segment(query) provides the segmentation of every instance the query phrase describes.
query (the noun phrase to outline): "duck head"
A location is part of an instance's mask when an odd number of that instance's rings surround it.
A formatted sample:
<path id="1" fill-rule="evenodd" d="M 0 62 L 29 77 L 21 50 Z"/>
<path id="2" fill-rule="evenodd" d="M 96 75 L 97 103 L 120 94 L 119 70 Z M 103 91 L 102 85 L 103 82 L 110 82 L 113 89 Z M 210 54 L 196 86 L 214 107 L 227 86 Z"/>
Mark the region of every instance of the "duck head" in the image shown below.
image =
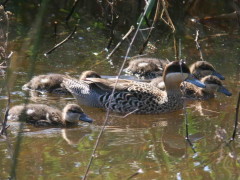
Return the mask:
<path id="1" fill-rule="evenodd" d="M 68 106 L 67 104 L 63 110 L 63 115 L 62 113 L 63 118 L 66 122 L 73 123 L 77 123 L 79 120 L 90 123 L 94 121 L 86 115 L 81 108 L 81 107 L 75 104 L 68 104 Z"/>
<path id="2" fill-rule="evenodd" d="M 79 80 L 86 80 L 86 78 L 101 78 L 101 77 L 97 72 L 89 70 L 85 71 L 84 70 L 79 78 Z"/>
<path id="3" fill-rule="evenodd" d="M 226 89 L 223 85 L 221 80 L 215 76 L 211 75 L 210 75 L 208 76 L 207 76 L 201 79 L 201 83 L 202 81 L 206 86 L 207 87 L 203 90 L 211 93 L 217 92 L 215 91 L 220 92 L 228 96 L 230 96 L 233 94 L 227 90 L 229 89 Z"/>
<path id="4" fill-rule="evenodd" d="M 213 65 L 206 61 L 198 61 L 194 63 L 190 66 L 190 70 L 193 75 L 197 78 L 199 79 L 208 75 L 212 75 L 217 77 L 221 80 L 224 80 L 225 79 L 224 76 L 217 72 L 213 66 Z"/>
<path id="5" fill-rule="evenodd" d="M 180 61 L 174 61 L 170 63 L 165 67 L 165 69 L 163 75 L 164 82 L 166 86 L 166 90 L 169 91 L 180 91 L 180 84 L 184 81 L 190 82 L 191 83 L 199 87 L 205 88 L 205 85 L 201 82 L 193 77 L 190 73 L 190 71 L 188 67 L 184 62 Z"/>

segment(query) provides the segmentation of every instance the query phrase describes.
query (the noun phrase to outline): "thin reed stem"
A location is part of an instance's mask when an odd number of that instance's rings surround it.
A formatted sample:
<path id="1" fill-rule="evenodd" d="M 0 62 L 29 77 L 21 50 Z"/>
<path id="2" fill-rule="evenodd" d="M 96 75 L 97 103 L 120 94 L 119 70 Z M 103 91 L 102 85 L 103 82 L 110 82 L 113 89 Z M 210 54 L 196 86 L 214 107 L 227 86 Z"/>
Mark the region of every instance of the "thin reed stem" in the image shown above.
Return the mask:
<path id="1" fill-rule="evenodd" d="M 240 91 L 238 94 L 238 99 L 236 107 L 236 112 L 235 119 L 234 130 L 231 138 L 229 142 L 229 143 L 235 140 L 236 135 L 237 131 L 238 123 L 239 110 L 240 102 Z"/>
<path id="2" fill-rule="evenodd" d="M 136 30 L 132 39 L 127 50 L 126 54 L 124 58 L 124 60 L 117 76 L 114 87 L 112 91 L 112 93 L 110 97 L 109 103 L 111 103 L 114 92 L 115 92 L 116 86 L 118 82 L 119 78 L 127 60 L 127 58 L 129 54 L 132 47 L 133 43 L 134 42 L 139 31 L 141 25 L 143 21 L 143 17 L 144 17 L 146 13 L 148 8 L 145 8 L 144 14 L 143 15 L 138 25 L 137 30 Z M 109 106 L 106 113 L 106 117 L 103 125 L 96 141 L 95 145 L 93 149 L 92 156 L 91 154 L 90 160 L 85 173 L 83 179 L 84 180 L 86 180 L 92 163 L 93 162 L 94 154 L 95 154 L 102 135 L 108 121 L 109 119 L 110 110 Z M 148 3 L 147 6 L 149 5 Z"/>

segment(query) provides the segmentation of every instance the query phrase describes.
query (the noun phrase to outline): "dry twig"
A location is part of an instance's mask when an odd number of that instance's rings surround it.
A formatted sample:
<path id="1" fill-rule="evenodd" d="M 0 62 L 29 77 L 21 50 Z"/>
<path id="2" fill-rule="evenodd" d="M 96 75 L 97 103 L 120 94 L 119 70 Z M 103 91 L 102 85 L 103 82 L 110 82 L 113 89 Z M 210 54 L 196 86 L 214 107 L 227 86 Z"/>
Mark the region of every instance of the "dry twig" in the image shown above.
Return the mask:
<path id="1" fill-rule="evenodd" d="M 109 103 L 111 103 L 114 92 L 115 92 L 116 86 L 118 82 L 119 78 L 127 60 L 127 58 L 129 54 L 134 41 L 135 41 L 137 34 L 138 33 L 143 20 L 144 19 L 142 18 L 139 23 L 137 29 L 134 34 L 132 39 L 127 50 L 126 54 L 124 58 L 124 60 L 117 76 L 115 84 L 110 97 Z M 94 147 L 93 150 L 90 160 L 85 173 L 83 179 L 84 180 L 86 180 L 92 163 L 93 161 L 94 155 L 97 149 L 98 145 L 100 141 L 100 139 L 107 124 L 109 118 L 110 110 L 108 107 L 106 114 L 106 117 L 103 125 L 97 139 Z M 143 16 L 144 18 L 144 16 L 146 13 L 147 8 L 146 7 Z M 149 5 L 148 3 L 147 5 Z"/>
<path id="2" fill-rule="evenodd" d="M 163 9 L 160 17 L 163 21 L 164 22 L 171 28 L 173 33 L 176 31 L 175 27 L 170 17 L 167 9 L 165 0 L 162 0 L 162 3 Z M 164 12 L 167 18 L 167 21 L 163 18 Z"/>
<path id="3" fill-rule="evenodd" d="M 51 49 L 45 53 L 43 54 L 46 56 L 53 52 L 53 51 L 59 47 L 64 43 L 70 39 L 74 34 L 76 32 L 77 26 L 75 26 L 74 29 L 69 36 L 67 36 L 64 40 L 57 44 Z"/>
<path id="4" fill-rule="evenodd" d="M 133 31 L 135 29 L 134 26 L 131 26 L 128 32 L 123 36 L 121 40 L 112 51 L 107 57 L 108 60 L 119 47 L 122 43 Z"/>
<path id="5" fill-rule="evenodd" d="M 159 13 L 160 7 L 160 0 L 158 0 L 157 3 L 157 5 L 154 18 L 153 22 L 150 28 L 150 30 L 146 39 L 144 43 L 143 44 L 142 48 L 140 49 L 139 54 L 142 54 L 148 43 L 151 36 L 152 32 L 154 28 L 154 26 L 157 21 Z"/>
<path id="6" fill-rule="evenodd" d="M 0 68 L 3 73 L 6 71 L 2 70 L 3 69 L 8 67 L 7 64 L 7 59 L 10 59 L 12 52 L 7 57 L 6 48 L 7 50 L 8 38 L 8 33 L 9 19 L 7 14 L 5 11 L 3 6 L 0 6 L 0 25 L 1 29 L 0 38 L 0 56 L 4 61 L 0 64 Z M 7 118 L 9 109 L 10 101 L 10 93 L 8 88 L 9 87 L 5 85 L 7 89 L 7 94 L 8 98 L 7 107 L 5 113 L 4 119 L 1 124 L 2 124 L 1 130 L 0 131 L 0 135 L 4 135 L 7 136 L 7 127 L 8 129 L 7 122 Z M 6 82 L 6 77 L 5 80 L 4 85 Z M 6 1 L 5 2 L 6 4 Z"/>
<path id="7" fill-rule="evenodd" d="M 201 49 L 200 44 L 198 42 L 199 34 L 199 30 L 196 30 L 196 36 L 194 41 L 196 42 L 196 47 L 199 52 L 201 61 L 204 61 Z"/>
<path id="8" fill-rule="evenodd" d="M 110 47 L 113 41 L 114 37 L 114 29 L 116 25 L 116 20 L 117 18 L 115 14 L 114 16 L 114 7 L 116 3 L 116 1 L 112 1 L 112 2 L 107 1 L 108 5 L 109 3 L 111 14 L 111 20 L 110 22 L 111 26 L 110 33 L 110 37 L 107 47 L 107 49 L 110 49 Z"/>

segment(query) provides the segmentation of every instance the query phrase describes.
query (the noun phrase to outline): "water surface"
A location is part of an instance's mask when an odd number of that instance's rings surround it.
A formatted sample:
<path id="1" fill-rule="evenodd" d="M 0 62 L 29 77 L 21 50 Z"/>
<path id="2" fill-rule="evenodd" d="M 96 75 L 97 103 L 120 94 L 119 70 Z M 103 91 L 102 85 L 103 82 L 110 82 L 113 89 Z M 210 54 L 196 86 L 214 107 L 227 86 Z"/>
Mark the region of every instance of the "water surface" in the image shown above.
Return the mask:
<path id="1" fill-rule="evenodd" d="M 226 132 L 221 137 L 229 138 L 232 133 L 235 116 L 235 108 L 237 100 L 237 94 L 240 88 L 239 34 L 235 26 L 231 27 L 232 31 L 217 25 L 210 27 L 206 24 L 192 23 L 191 18 L 185 18 L 183 32 L 177 34 L 177 38 L 181 39 L 182 55 L 189 65 L 199 59 L 199 54 L 195 46 L 195 30 L 200 27 L 201 45 L 204 59 L 213 64 L 220 73 L 226 77 L 224 84 L 233 94 L 230 98 L 218 93 L 215 99 L 204 101 L 195 101 L 187 102 L 187 111 L 189 123 L 189 131 L 191 140 L 195 148 L 195 154 L 185 139 L 185 127 L 183 110 L 170 113 L 155 115 L 133 115 L 123 118 L 121 114 L 111 113 L 107 126 L 101 139 L 89 173 L 89 179 L 221 179 L 239 179 L 240 168 L 239 149 L 240 144 L 239 136 L 231 146 L 227 146 L 219 140 L 219 132 Z M 77 102 L 70 96 L 42 95 L 29 97 L 27 92 L 22 91 L 21 87 L 28 81 L 31 76 L 48 73 L 58 73 L 67 74 L 77 78 L 82 71 L 89 69 L 99 72 L 103 75 L 116 75 L 125 55 L 127 43 L 123 43 L 123 45 L 110 60 L 106 59 L 107 54 L 104 50 L 109 39 L 106 29 L 96 25 L 96 18 L 86 13 L 86 9 L 80 10 L 81 17 L 80 26 L 72 39 L 47 57 L 43 54 L 61 40 L 70 32 L 60 25 L 57 38 L 52 35 L 53 28 L 49 23 L 52 16 L 47 16 L 42 32 L 41 40 L 33 63 L 33 52 L 30 46 L 35 39 L 32 35 L 36 17 L 23 18 L 37 10 L 37 6 L 24 7 L 29 11 L 24 13 L 20 11 L 20 6 L 9 8 L 15 12 L 10 25 L 9 50 L 14 52 L 10 63 L 11 72 L 8 76 L 7 84 L 10 88 L 11 96 L 11 106 L 23 103 L 27 101 L 33 103 L 43 103 L 62 109 L 66 103 L 73 103 Z M 58 128 L 36 128 L 26 124 L 22 124 L 19 132 L 19 123 L 9 122 L 9 140 L 0 139 L 0 179 L 8 179 L 12 170 L 13 159 L 11 153 L 20 142 L 15 173 L 16 179 L 79 179 L 83 176 L 90 159 L 94 145 L 106 116 L 105 110 L 82 106 L 83 110 L 95 121 L 91 125 L 83 123 L 76 127 L 64 129 Z M 153 51 L 148 48 L 148 56 L 172 60 L 175 58 L 172 35 L 166 38 L 166 33 L 160 33 L 162 29 L 156 29 L 150 42 L 158 48 Z M 7 103 L 5 90 L 1 92 L 0 104 L 3 110 Z M 132 56 L 137 55 L 140 42 L 136 42 L 130 54 Z M 127 31 L 128 27 L 124 27 L 117 32 L 122 35 Z M 2 77 L 1 83 L 5 82 Z M 51 7 L 49 11 L 55 9 Z M 215 34 L 225 34 L 219 36 Z"/>

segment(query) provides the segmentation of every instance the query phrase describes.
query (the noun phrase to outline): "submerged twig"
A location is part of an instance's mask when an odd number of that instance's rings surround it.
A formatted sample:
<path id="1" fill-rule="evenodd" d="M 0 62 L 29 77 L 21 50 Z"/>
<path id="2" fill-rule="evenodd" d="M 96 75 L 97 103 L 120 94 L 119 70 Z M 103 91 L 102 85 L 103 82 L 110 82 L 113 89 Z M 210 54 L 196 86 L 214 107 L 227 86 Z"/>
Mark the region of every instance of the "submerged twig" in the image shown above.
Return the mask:
<path id="1" fill-rule="evenodd" d="M 128 32 L 124 35 L 120 41 L 112 51 L 107 57 L 108 60 L 119 47 L 122 43 L 133 31 L 135 29 L 134 26 L 131 26 Z"/>
<path id="2" fill-rule="evenodd" d="M 125 118 L 130 115 L 134 113 L 140 109 L 135 109 L 134 111 L 130 112 L 123 116 L 112 116 L 112 117 Z"/>
<path id="3" fill-rule="evenodd" d="M 126 179 L 129 180 L 142 173 L 138 172 L 137 172 L 131 175 L 131 176 Z"/>
<path id="4" fill-rule="evenodd" d="M 51 49 L 45 53 L 44 54 L 45 56 L 50 54 L 51 53 L 56 49 L 62 45 L 64 43 L 70 39 L 74 34 L 76 32 L 77 26 L 75 26 L 73 31 L 72 31 L 70 35 L 67 36 L 64 40 L 57 44 Z"/>
<path id="5" fill-rule="evenodd" d="M 70 12 L 66 18 L 65 21 L 67 25 L 68 23 L 68 22 L 72 15 L 79 1 L 80 3 L 80 0 L 79 0 L 75 0 L 72 7 Z"/>
<path id="6" fill-rule="evenodd" d="M 240 100 L 240 91 L 238 94 L 238 99 L 236 107 L 236 114 L 235 121 L 234 130 L 231 138 L 229 142 L 229 143 L 233 141 L 234 141 L 234 140 L 236 136 L 238 123 L 238 116 L 239 112 Z"/>
<path id="7" fill-rule="evenodd" d="M 200 57 L 201 61 L 204 61 L 201 49 L 200 44 L 198 42 L 199 34 L 199 30 L 196 30 L 196 36 L 194 41 L 196 42 L 196 47 L 199 52 Z"/>
<path id="8" fill-rule="evenodd" d="M 160 4 L 160 0 L 158 0 L 157 3 L 157 5 L 155 13 L 154 19 L 149 32 L 147 37 L 141 48 L 139 52 L 139 54 L 142 54 L 148 43 L 151 36 L 152 32 L 154 28 L 153 28 L 155 24 L 157 21 L 157 19 L 159 15 Z"/>
<path id="9" fill-rule="evenodd" d="M 4 135 L 7 136 L 7 128 L 10 126 L 7 126 L 8 114 L 10 107 L 9 109 L 10 105 L 10 94 L 8 86 L 7 89 L 7 94 L 8 98 L 7 105 L 4 116 L 4 119 L 2 123 L 2 127 L 0 133 L 0 135 Z"/>
<path id="10" fill-rule="evenodd" d="M 195 149 L 190 139 L 189 138 L 189 130 L 188 126 L 189 128 L 188 116 L 187 112 L 186 103 L 185 99 L 183 99 L 183 108 L 185 119 L 184 117 L 185 121 L 185 134 L 186 132 L 185 138 L 186 140 L 189 144 L 194 153 L 196 153 Z M 183 89 L 185 95 L 186 89 L 186 85 L 185 83 L 181 83 L 183 84 Z M 181 73 L 183 77 L 182 63 L 183 63 L 181 59 L 180 61 L 181 65 L 180 68 L 181 66 Z"/>
<path id="11" fill-rule="evenodd" d="M 129 54 L 134 41 L 135 41 L 137 34 L 138 33 L 143 20 L 144 15 L 146 14 L 147 8 L 145 8 L 145 10 L 143 14 L 143 16 L 140 21 L 131 41 L 127 50 L 125 57 L 116 79 L 112 93 L 110 97 L 109 103 L 111 103 L 116 87 L 117 84 L 122 71 L 124 67 L 127 60 L 127 58 Z M 107 124 L 109 117 L 110 112 L 110 108 L 109 107 L 107 108 L 106 117 L 102 127 L 97 139 L 94 147 L 93 150 L 90 160 L 85 173 L 83 179 L 84 180 L 86 180 L 87 177 L 93 160 L 95 152 L 96 152 L 98 145 L 100 141 L 100 139 Z M 148 3 L 147 5 L 149 5 Z"/>

